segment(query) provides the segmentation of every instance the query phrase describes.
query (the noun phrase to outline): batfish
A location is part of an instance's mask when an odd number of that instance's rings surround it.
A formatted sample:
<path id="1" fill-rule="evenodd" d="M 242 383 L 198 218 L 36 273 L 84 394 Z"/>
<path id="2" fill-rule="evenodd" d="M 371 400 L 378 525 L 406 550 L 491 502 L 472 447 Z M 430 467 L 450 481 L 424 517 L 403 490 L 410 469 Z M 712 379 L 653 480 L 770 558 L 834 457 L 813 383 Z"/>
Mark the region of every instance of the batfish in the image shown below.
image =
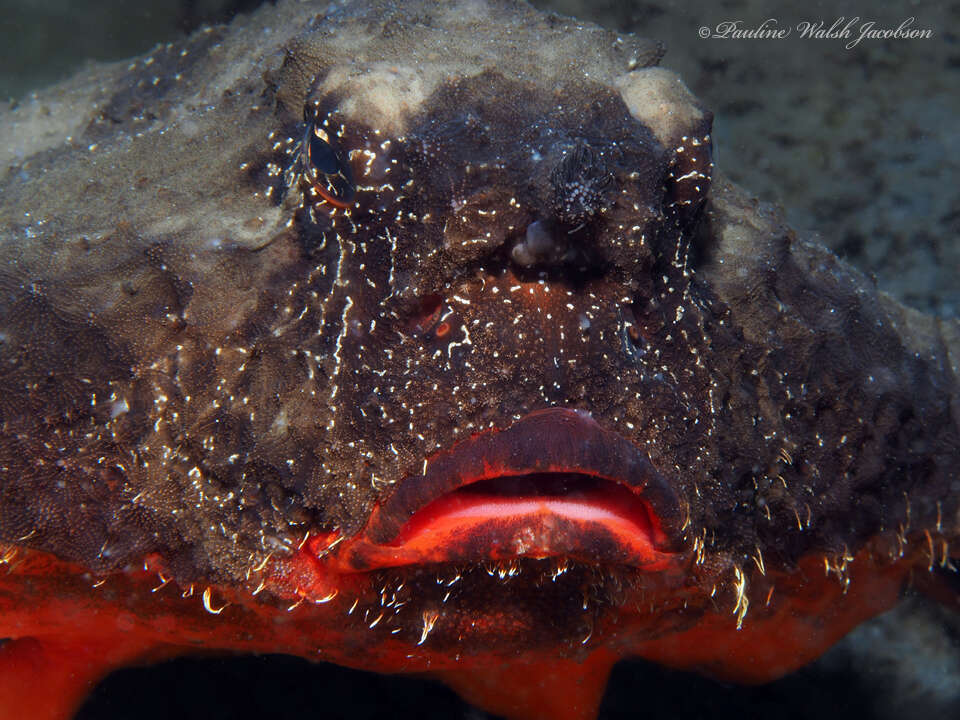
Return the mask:
<path id="1" fill-rule="evenodd" d="M 0 559 L 0 716 L 52 720 L 69 718 L 95 683 L 115 668 L 197 652 L 280 652 L 378 672 L 427 674 L 479 707 L 516 720 L 594 718 L 611 666 L 634 656 L 738 683 L 765 683 L 812 661 L 860 622 L 893 606 L 907 583 L 951 571 L 960 531 L 959 325 L 907 309 L 722 175 L 713 162 L 712 115 L 660 61 L 662 45 L 500 0 L 281 2 L 126 63 L 91 67 L 0 116 Z"/>

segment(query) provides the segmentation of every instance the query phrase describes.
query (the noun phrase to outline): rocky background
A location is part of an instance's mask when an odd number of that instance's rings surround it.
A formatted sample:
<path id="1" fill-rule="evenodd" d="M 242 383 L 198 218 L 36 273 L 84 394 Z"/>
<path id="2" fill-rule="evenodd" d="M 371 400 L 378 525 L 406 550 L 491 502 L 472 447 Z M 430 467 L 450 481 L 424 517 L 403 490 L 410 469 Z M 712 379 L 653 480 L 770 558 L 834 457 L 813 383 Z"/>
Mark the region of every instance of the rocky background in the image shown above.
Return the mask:
<path id="1" fill-rule="evenodd" d="M 614 0 L 535 0 L 534 4 L 592 20 L 600 24 L 661 40 L 668 48 L 662 64 L 679 72 L 693 92 L 715 113 L 716 164 L 735 181 L 764 199 L 782 204 L 795 228 L 817 232 L 822 242 L 878 279 L 880 286 L 914 307 L 950 317 L 960 312 L 960 91 L 960 3 L 791 0 L 776 3 L 760 0 L 618 2 Z M 851 39 L 801 39 L 797 24 L 857 20 L 854 29 L 873 20 L 876 28 L 895 28 L 912 16 L 912 28 L 932 30 L 931 39 L 899 40 L 865 39 L 848 50 L 845 46 L 860 34 L 853 29 Z M 758 28 L 766 20 L 769 27 L 792 30 L 786 39 L 701 39 L 700 28 L 715 30 L 720 23 L 740 20 L 744 29 Z"/>
<path id="2" fill-rule="evenodd" d="M 677 71 L 716 116 L 714 138 L 718 167 L 760 198 L 782 204 L 790 221 L 875 277 L 882 288 L 914 307 L 944 316 L 960 315 L 960 53 L 960 3 L 903 2 L 897 3 L 735 0 L 713 2 L 585 0 L 534 0 L 535 5 L 663 41 L 669 50 L 662 64 Z M 635 662 L 617 668 L 601 715 L 604 719 L 637 717 L 710 718 L 859 718 L 960 717 L 960 622 L 957 615 L 916 598 L 899 609 L 860 628 L 816 664 L 784 680 L 762 688 L 737 688 Z M 126 670 L 107 680 L 81 714 L 81 720 L 176 718 L 403 718 L 483 717 L 445 690 L 423 681 L 381 677 L 283 657 L 221 661 L 181 660 L 150 670 Z M 35 88 L 64 79 L 82 63 L 130 57 L 206 23 L 221 21 L 258 5 L 262 0 L 0 0 L 0 96 L 13 102 Z M 930 40 L 865 39 L 848 50 L 849 39 L 799 38 L 798 22 L 831 24 L 839 18 L 892 29 L 913 16 L 913 28 L 933 30 Z M 791 28 L 786 39 L 700 38 L 700 30 L 739 19 L 741 28 Z"/>
<path id="3" fill-rule="evenodd" d="M 947 316 L 960 314 L 960 105 L 960 3 L 793 0 L 730 0 L 691 2 L 676 0 L 533 0 L 537 6 L 661 40 L 669 51 L 662 64 L 678 71 L 692 89 L 716 115 L 714 136 L 719 167 L 736 181 L 762 198 L 782 204 L 795 228 L 818 233 L 824 243 L 877 278 L 882 287 L 914 307 Z M 204 23 L 218 22 L 259 5 L 263 0 L 0 0 L 0 98 L 17 98 L 36 87 L 66 78 L 82 62 L 125 58 L 148 50 L 157 42 L 173 40 Z M 873 20 L 876 28 L 894 28 L 913 17 L 912 28 L 932 30 L 931 39 L 901 40 L 866 39 L 847 50 L 849 40 L 801 38 L 797 24 L 856 19 L 855 28 Z M 743 29 L 754 29 L 769 19 L 768 27 L 792 30 L 786 40 L 700 38 L 700 29 L 739 20 Z"/>

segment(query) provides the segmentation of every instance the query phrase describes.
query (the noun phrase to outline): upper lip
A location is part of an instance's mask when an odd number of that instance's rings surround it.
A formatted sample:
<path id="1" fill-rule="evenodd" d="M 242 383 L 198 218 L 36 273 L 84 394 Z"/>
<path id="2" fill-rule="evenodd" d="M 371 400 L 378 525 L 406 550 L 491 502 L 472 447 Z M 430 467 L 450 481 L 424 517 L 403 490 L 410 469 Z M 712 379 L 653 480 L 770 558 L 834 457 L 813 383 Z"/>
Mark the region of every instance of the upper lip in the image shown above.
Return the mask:
<path id="1" fill-rule="evenodd" d="M 596 529 L 603 537 L 569 539 L 560 531 L 559 547 L 544 551 L 542 539 L 535 557 L 554 554 L 601 562 L 618 562 L 657 570 L 673 555 L 684 520 L 681 503 L 670 482 L 657 471 L 645 453 L 624 436 L 600 426 L 586 411 L 564 408 L 550 408 L 529 413 L 505 429 L 482 432 L 428 458 L 421 475 L 407 475 L 372 513 L 363 531 L 337 549 L 333 562 L 347 572 L 444 560 L 459 561 L 478 560 L 465 555 L 481 553 L 492 559 L 503 559 L 508 551 L 496 543 L 496 515 L 492 515 L 494 546 L 437 547 L 409 542 L 410 536 L 432 518 L 448 496 L 466 486 L 497 477 L 499 485 L 509 484 L 511 478 L 573 475 L 609 488 L 608 497 L 594 507 L 581 498 L 568 501 L 561 495 L 541 499 L 545 514 L 563 521 L 566 507 L 582 503 L 590 512 L 589 522 L 570 521 L 575 529 L 584 526 Z M 633 504 L 640 508 L 640 520 L 633 527 L 627 523 Z M 455 531 L 444 530 L 441 540 L 462 541 Z M 530 507 L 520 492 L 514 505 Z M 508 526 L 510 532 L 516 532 L 519 520 Z M 434 513 L 420 512 L 433 503 Z M 491 532 L 484 532 L 484 542 L 490 542 Z M 609 516 L 611 528 L 604 527 Z"/>

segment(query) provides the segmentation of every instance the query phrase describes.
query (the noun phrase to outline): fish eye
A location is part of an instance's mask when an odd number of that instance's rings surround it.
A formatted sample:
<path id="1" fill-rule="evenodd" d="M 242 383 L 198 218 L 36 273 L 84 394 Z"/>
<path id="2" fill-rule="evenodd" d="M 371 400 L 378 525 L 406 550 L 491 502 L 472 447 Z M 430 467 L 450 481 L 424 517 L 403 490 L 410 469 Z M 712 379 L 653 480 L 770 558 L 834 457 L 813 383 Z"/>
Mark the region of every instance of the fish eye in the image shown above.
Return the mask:
<path id="1" fill-rule="evenodd" d="M 307 127 L 302 144 L 303 174 L 313 193 L 337 208 L 346 208 L 351 205 L 355 192 L 355 187 L 348 163 L 344 155 L 334 145 L 327 132 L 316 124 L 310 123 Z"/>

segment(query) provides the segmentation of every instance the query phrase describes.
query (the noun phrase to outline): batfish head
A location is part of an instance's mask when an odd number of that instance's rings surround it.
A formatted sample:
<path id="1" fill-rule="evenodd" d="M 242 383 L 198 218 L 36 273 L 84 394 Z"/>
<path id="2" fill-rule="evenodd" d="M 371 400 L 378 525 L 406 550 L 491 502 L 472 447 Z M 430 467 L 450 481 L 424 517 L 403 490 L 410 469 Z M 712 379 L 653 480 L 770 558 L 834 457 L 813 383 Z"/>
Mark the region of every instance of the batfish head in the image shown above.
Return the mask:
<path id="1" fill-rule="evenodd" d="M 691 227 L 711 183 L 710 117 L 671 73 L 652 67 L 660 48 L 630 39 L 594 62 L 615 84 L 561 61 L 535 79 L 524 72 L 537 48 L 519 47 L 506 35 L 484 36 L 476 50 L 449 49 L 445 31 L 404 21 L 395 35 L 371 37 L 365 48 L 339 47 L 337 24 L 303 38 L 275 77 L 279 115 L 289 121 L 271 137 L 277 148 L 250 171 L 277 166 L 270 192 L 291 218 L 299 250 L 295 272 L 286 266 L 261 335 L 288 355 L 290 393 L 254 422 L 276 435 L 287 488 L 328 533 L 307 545 L 328 569 L 369 578 L 359 606 L 367 620 L 380 616 L 384 597 L 392 598 L 385 627 L 418 640 L 429 617 L 435 644 L 455 644 L 467 636 L 480 646 L 567 642 L 587 635 L 601 607 L 678 583 L 689 560 L 689 493 L 707 472 L 716 420 L 710 411 L 709 338 L 701 305 L 709 300 L 693 289 L 687 262 Z M 246 355 L 224 347 L 242 366 L 241 385 L 253 370 Z M 408 47 L 422 48 L 429 63 L 407 56 Z M 246 424 L 250 410 L 244 405 L 237 423 Z"/>
<path id="2" fill-rule="evenodd" d="M 30 217 L 6 223 L 23 242 L 4 244 L 2 290 L 2 540 L 52 552 L 101 574 L 154 562 L 184 587 L 206 581 L 238 603 L 287 608 L 292 598 L 347 637 L 337 648 L 392 643 L 451 659 L 464 648 L 509 653 L 534 647 L 575 654 L 589 638 L 627 645 L 683 628 L 720 605 L 743 620 L 748 572 L 790 571 L 809 553 L 843 559 L 904 519 L 940 531 L 955 444 L 930 438 L 929 427 L 953 427 L 941 360 L 910 345 L 869 283 L 785 230 L 775 213 L 745 199 L 712 171 L 711 115 L 659 61 L 661 46 L 510 5 L 491 23 L 486 4 L 431 5 L 429 13 L 375 2 L 334 7 L 282 41 L 252 21 L 247 40 L 272 45 L 253 61 L 213 31 L 131 67 L 142 79 L 119 90 L 79 134 L 84 146 L 41 153 L 5 180 L 8 201 L 32 207 Z M 105 169 L 91 181 L 87 162 Z"/>

